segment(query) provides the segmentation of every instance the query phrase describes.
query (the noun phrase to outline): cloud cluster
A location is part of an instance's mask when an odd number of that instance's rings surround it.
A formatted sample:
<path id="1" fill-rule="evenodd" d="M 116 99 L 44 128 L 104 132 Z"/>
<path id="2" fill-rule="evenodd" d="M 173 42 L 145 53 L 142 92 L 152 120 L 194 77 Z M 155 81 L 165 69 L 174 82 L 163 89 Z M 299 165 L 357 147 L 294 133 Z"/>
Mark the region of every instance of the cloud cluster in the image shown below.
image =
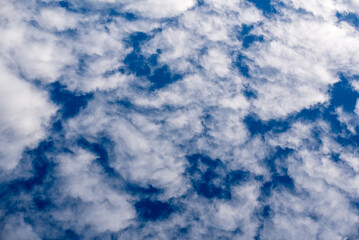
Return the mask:
<path id="1" fill-rule="evenodd" d="M 0 122 L 0 239 L 7 239 L 301 239 L 355 239 L 359 237 L 358 138 L 358 98 L 359 4 L 355 1 L 307 1 L 209 0 L 205 1 L 101 0 L 66 1 L 33 0 L 29 1 L 3 1 L 0 5 Z"/>
<path id="2" fill-rule="evenodd" d="M 0 126 L 1 140 L 0 159 L 0 165 L 1 169 L 8 170 L 15 168 L 23 152 L 27 148 L 35 148 L 39 141 L 46 137 L 47 133 L 46 128 L 48 126 L 50 118 L 56 113 L 56 107 L 50 101 L 47 93 L 38 89 L 27 82 L 24 81 L 1 62 L 0 69 L 1 73 L 0 82 Z"/>

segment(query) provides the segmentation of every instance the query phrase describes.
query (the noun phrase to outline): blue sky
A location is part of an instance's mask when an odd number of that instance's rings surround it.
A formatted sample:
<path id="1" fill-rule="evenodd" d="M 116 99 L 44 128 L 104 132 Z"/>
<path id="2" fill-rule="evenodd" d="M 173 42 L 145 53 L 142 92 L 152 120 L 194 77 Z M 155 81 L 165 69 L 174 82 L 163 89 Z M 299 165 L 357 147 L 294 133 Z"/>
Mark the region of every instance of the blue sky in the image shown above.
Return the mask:
<path id="1" fill-rule="evenodd" d="M 42 0 L 3 0 L 0 6 L 0 239 L 9 240 L 70 239 L 252 239 L 259 240 L 286 239 L 353 240 L 359 238 L 359 54 L 359 2 L 355 0 L 282 0 L 181 0 L 72 0 L 64 1 Z"/>

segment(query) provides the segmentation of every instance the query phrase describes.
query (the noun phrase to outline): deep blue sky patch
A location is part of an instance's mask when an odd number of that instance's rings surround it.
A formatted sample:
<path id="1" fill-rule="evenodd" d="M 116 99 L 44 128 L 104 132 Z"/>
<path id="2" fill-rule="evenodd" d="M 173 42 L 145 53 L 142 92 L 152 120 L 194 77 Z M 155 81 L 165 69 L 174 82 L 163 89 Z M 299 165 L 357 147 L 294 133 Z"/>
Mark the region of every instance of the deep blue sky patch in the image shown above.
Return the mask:
<path id="1" fill-rule="evenodd" d="M 245 62 L 249 60 L 245 57 L 245 56 L 240 53 L 237 56 L 235 62 L 234 60 L 234 65 L 244 77 L 250 77 L 250 69 L 247 63 Z"/>
<path id="2" fill-rule="evenodd" d="M 254 4 L 258 9 L 262 10 L 264 14 L 269 16 L 269 15 L 277 13 L 274 7 L 272 6 L 271 1 L 272 0 L 247 0 L 250 2 Z"/>
<path id="3" fill-rule="evenodd" d="M 172 73 L 167 65 L 163 65 L 161 66 L 158 62 L 158 58 L 161 51 L 160 49 L 157 49 L 157 54 L 154 54 L 148 57 L 144 56 L 141 52 L 141 45 L 150 39 L 151 37 L 142 32 L 138 32 L 138 33 L 131 35 L 126 42 L 127 44 L 132 45 L 133 51 L 129 54 L 128 54 L 124 60 L 124 63 L 127 67 L 129 71 L 139 77 L 146 77 L 151 83 L 150 91 L 162 88 L 172 83 L 177 81 L 183 77 L 180 74 Z"/>
<path id="4" fill-rule="evenodd" d="M 219 159 L 214 160 L 205 155 L 199 154 L 195 154 L 193 155 L 187 156 L 187 158 L 189 165 L 186 171 L 187 176 L 190 178 L 194 191 L 199 195 L 208 199 L 218 198 L 219 199 L 231 199 L 231 187 L 236 186 L 242 184 L 246 182 L 250 179 L 250 173 L 246 171 L 238 170 L 231 171 L 227 169 Z"/>
<path id="5" fill-rule="evenodd" d="M 64 119 L 70 118 L 73 117 L 78 114 L 81 109 L 85 108 L 88 102 L 92 97 L 92 93 L 82 95 L 77 93 L 74 93 L 66 89 L 65 86 L 61 85 L 62 84 L 58 82 L 54 82 L 56 83 L 51 84 L 51 99 L 57 104 L 61 106 L 61 108 L 60 112 L 61 112 Z"/>
<path id="6" fill-rule="evenodd" d="M 356 28 L 359 28 L 359 19 L 358 14 L 357 14 L 350 12 L 337 12 L 336 15 L 339 21 L 344 21 L 348 23 Z"/>
<path id="7" fill-rule="evenodd" d="M 152 201 L 148 199 L 145 199 L 138 202 L 136 202 L 135 207 L 139 218 L 144 221 L 149 221 L 162 220 L 167 218 L 173 213 L 175 209 L 174 208 L 171 204 L 165 202 L 157 201 Z"/>
<path id="8" fill-rule="evenodd" d="M 341 76 L 341 81 L 335 84 L 334 85 L 331 91 L 331 99 L 330 104 L 331 102 L 331 107 L 343 107 L 343 110 L 347 112 L 353 112 L 355 108 L 356 104 L 356 102 L 359 96 L 358 92 L 353 90 L 348 80 L 348 79 L 343 76 Z"/>

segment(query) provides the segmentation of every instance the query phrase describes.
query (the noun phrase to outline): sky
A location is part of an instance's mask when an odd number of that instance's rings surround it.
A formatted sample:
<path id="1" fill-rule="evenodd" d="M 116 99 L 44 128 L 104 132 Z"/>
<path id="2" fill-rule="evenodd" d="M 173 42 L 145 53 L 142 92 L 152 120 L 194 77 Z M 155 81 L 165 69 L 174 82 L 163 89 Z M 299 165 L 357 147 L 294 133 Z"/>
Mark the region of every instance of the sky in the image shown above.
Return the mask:
<path id="1" fill-rule="evenodd" d="M 359 0 L 65 0 L 1 0 L 0 8 L 0 240 L 157 239 L 192 239 L 285 240 L 289 239 L 344 240 L 359 240 Z"/>

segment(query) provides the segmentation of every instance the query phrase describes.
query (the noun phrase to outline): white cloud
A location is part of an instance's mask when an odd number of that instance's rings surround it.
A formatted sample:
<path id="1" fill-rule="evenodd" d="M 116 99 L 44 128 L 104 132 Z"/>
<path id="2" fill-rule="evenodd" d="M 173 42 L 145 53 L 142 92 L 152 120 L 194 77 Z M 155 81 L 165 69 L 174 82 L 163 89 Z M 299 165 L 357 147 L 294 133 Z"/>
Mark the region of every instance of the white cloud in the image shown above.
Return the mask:
<path id="1" fill-rule="evenodd" d="M 0 237 L 5 240 L 15 240 L 13 239 L 22 240 L 39 240 L 41 239 L 33 230 L 31 225 L 24 222 L 24 220 L 21 215 L 17 216 L 12 216 L 8 217 L 4 223 L 5 227 L 1 230 L 0 235 Z"/>
<path id="2" fill-rule="evenodd" d="M 341 11 L 346 10 L 348 9 L 348 5 L 347 5 L 349 1 L 337 0 L 330 0 L 326 1 L 314 0 L 313 1 L 309 0 L 300 0 L 302 1 L 296 0 L 286 0 L 285 2 L 291 6 L 292 6 L 297 9 L 303 9 L 309 12 L 318 17 L 324 18 L 326 20 L 333 20 L 335 15 L 336 11 Z"/>
<path id="3" fill-rule="evenodd" d="M 54 29 L 58 31 L 62 31 L 68 29 L 76 28 L 78 23 L 78 19 L 74 16 L 64 9 L 60 8 L 56 8 L 50 9 L 44 8 L 46 9 L 42 9 L 39 18 L 40 25 L 42 25 L 45 27 L 50 29 L 50 30 Z"/>
<path id="4" fill-rule="evenodd" d="M 115 145 L 114 153 L 116 158 L 111 160 L 111 166 L 123 176 L 128 181 L 138 182 L 146 185 L 149 183 L 156 187 L 163 188 L 167 190 L 166 194 L 171 196 L 181 194 L 186 188 L 183 184 L 182 174 L 184 170 L 183 162 L 179 161 L 184 155 L 178 151 L 170 139 L 163 139 L 159 136 L 164 133 L 159 132 L 159 126 L 149 119 L 144 118 L 136 114 L 127 115 L 131 120 L 119 117 L 118 113 L 112 111 L 117 110 L 111 106 L 106 106 L 99 107 L 95 100 L 94 105 L 90 104 L 87 109 L 78 116 L 69 122 L 69 136 L 76 136 L 79 134 L 92 138 L 104 132 L 108 135 Z M 99 116 L 103 121 L 98 121 Z"/>
<path id="5" fill-rule="evenodd" d="M 194 7 L 197 1 L 193 0 L 184 0 L 180 1 L 174 0 L 140 0 L 129 3 L 125 8 L 126 9 L 135 12 L 147 17 L 153 18 L 157 18 L 172 17 L 182 13 L 188 9 Z"/>
<path id="6" fill-rule="evenodd" d="M 76 216 L 69 216 L 56 211 L 55 216 L 58 220 L 65 221 L 70 221 L 74 223 L 76 227 L 83 231 L 89 223 L 92 227 L 92 231 L 99 232 L 111 231 L 114 232 L 122 230 L 131 224 L 131 220 L 135 217 L 133 209 L 129 202 L 129 197 L 124 193 L 119 193 L 112 190 L 102 175 L 101 171 L 94 161 L 97 157 L 83 149 L 74 149 L 75 155 L 69 155 L 58 156 L 57 161 L 59 165 L 58 174 L 61 178 L 61 198 L 64 199 L 68 196 L 82 201 L 83 205 L 77 206 L 82 209 L 80 215 Z"/>
<path id="7" fill-rule="evenodd" d="M 359 115 L 359 100 L 357 100 L 355 108 L 355 110 L 354 110 L 357 115 Z"/>
<path id="8" fill-rule="evenodd" d="M 51 116 L 53 116 L 57 108 L 53 104 L 49 103 L 49 98 L 47 94 L 21 79 L 9 70 L 1 63 L 0 70 L 1 74 L 0 79 L 0 123 L 1 149 L 0 153 L 1 157 L 0 166 L 5 169 L 13 169 L 17 164 L 25 147 L 35 147 L 37 143 L 47 135 L 46 127 L 48 126 Z"/>
<path id="9" fill-rule="evenodd" d="M 219 201 L 216 204 L 216 210 L 215 220 L 220 227 L 225 230 L 230 231 L 235 231 L 239 227 L 245 228 L 247 230 L 238 236 L 239 239 L 249 239 L 254 238 L 258 226 L 258 222 L 251 220 L 251 216 L 255 211 L 259 204 L 257 200 L 259 194 L 259 190 L 257 185 L 252 182 L 240 187 L 235 187 L 233 191 L 233 196 L 234 200 L 230 203 L 223 202 Z"/>
<path id="10" fill-rule="evenodd" d="M 230 72 L 229 69 L 231 61 L 230 60 L 225 53 L 224 53 L 219 49 L 210 49 L 207 55 L 203 57 L 202 61 L 202 65 L 205 69 L 208 74 L 215 74 L 219 76 L 219 77 L 223 77 L 227 76 Z"/>
<path id="11" fill-rule="evenodd" d="M 290 20 L 282 20 L 278 19 L 267 21 L 260 33 L 264 34 L 265 41 L 252 46 L 251 48 L 245 51 L 245 55 L 254 61 L 250 63 L 252 77 L 259 79 L 251 84 L 259 93 L 258 99 L 254 101 L 256 112 L 261 118 L 266 119 L 281 117 L 308 107 L 327 101 L 326 92 L 329 86 L 339 80 L 336 75 L 338 71 L 344 71 L 357 72 L 355 66 L 359 61 L 354 49 L 359 49 L 359 40 L 358 33 L 346 24 L 338 25 L 334 22 L 315 19 L 309 16 L 305 18 L 290 11 L 285 11 L 287 18 L 291 15 Z"/>
<path id="12" fill-rule="evenodd" d="M 39 29 L 31 24 L 31 11 L 24 6 L 14 3 L 4 2 L 1 9 L 1 13 L 3 20 L 0 26 L 0 35 L 3 36 L 0 40 L 1 47 L 0 51 L 3 56 L 13 67 L 18 68 L 25 77 L 29 79 L 38 79 L 46 81 L 55 81 L 61 74 L 61 70 L 65 65 L 72 64 L 74 59 L 71 55 L 71 49 L 58 39 L 53 34 Z M 51 24 L 51 22 L 47 20 L 47 24 Z M 62 16 L 57 16 L 59 20 Z"/>

